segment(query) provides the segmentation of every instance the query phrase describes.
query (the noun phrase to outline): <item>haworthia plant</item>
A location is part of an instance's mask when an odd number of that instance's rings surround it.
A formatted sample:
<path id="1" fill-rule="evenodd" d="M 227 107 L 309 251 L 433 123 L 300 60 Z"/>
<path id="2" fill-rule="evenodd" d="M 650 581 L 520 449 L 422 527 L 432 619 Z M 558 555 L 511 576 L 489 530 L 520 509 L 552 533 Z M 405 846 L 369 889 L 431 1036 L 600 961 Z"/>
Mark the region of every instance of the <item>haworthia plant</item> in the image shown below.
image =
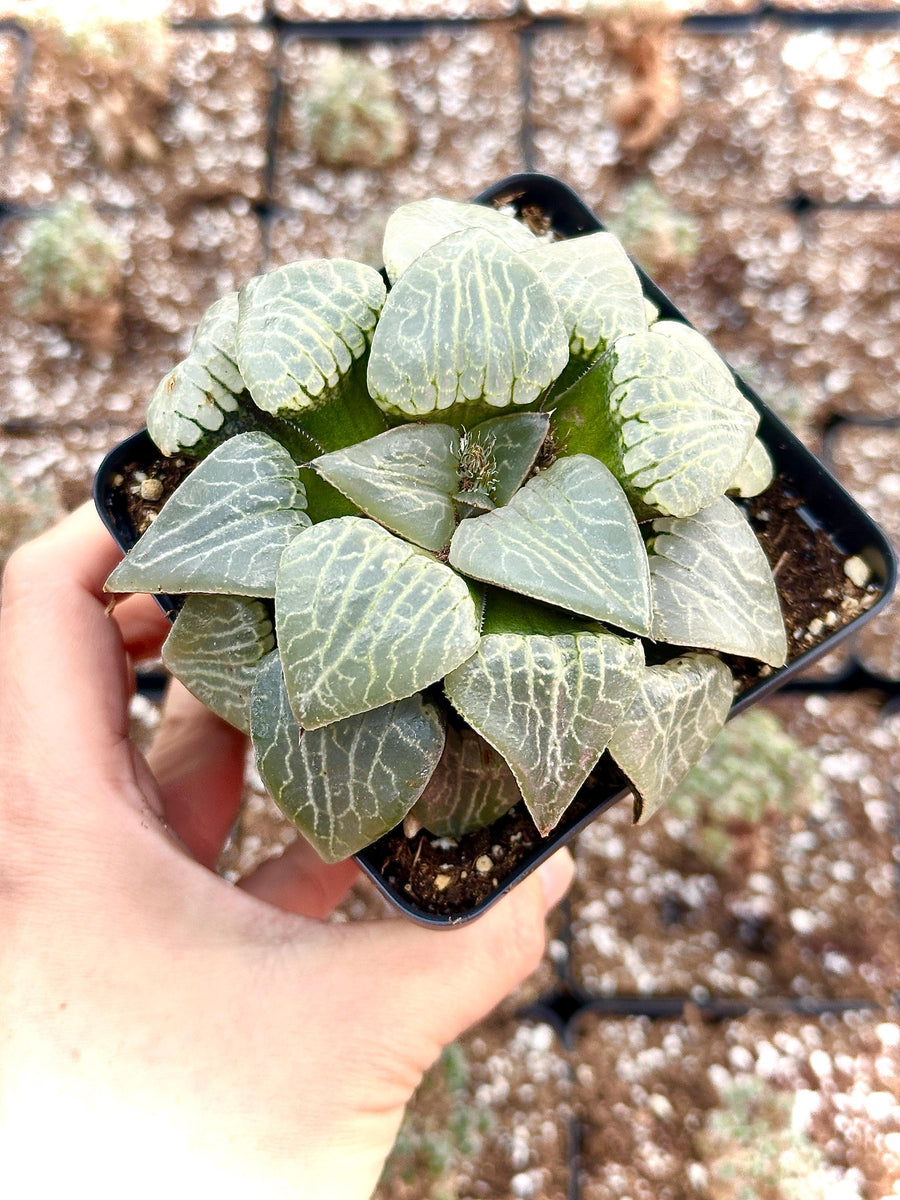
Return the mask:
<path id="1" fill-rule="evenodd" d="M 441 759 L 421 796 L 411 810 L 413 816 L 430 831 L 439 836 L 457 837 L 488 825 L 511 809 L 522 798 L 516 780 L 504 757 L 471 728 L 448 725 Z"/>
<path id="2" fill-rule="evenodd" d="M 336 393 L 355 360 L 365 354 L 384 300 L 385 290 L 380 276 L 372 268 L 345 260 L 291 263 L 251 280 L 239 293 L 236 333 L 237 364 L 256 405 L 265 412 L 284 415 L 322 407 Z"/>
<path id="3" fill-rule="evenodd" d="M 607 232 L 564 241 L 535 233 L 509 213 L 434 199 L 403 206 L 389 219 L 383 248 L 389 289 L 377 271 L 345 260 L 291 263 L 252 281 L 208 310 L 186 359 L 166 375 L 151 402 L 147 425 L 162 451 L 198 462 L 106 584 L 110 590 L 184 593 L 186 600 L 163 651 L 168 668 L 223 718 L 251 735 L 261 776 L 282 809 L 329 862 L 356 852 L 411 815 L 436 836 L 458 838 L 524 802 L 541 834 L 555 827 L 607 748 L 637 790 L 636 817 L 643 820 L 658 808 L 714 738 L 728 714 L 734 686 L 723 653 L 783 663 L 787 641 L 772 573 L 749 523 L 733 500 L 767 487 L 772 467 L 756 432 L 758 418 L 723 361 L 694 329 L 659 318 L 620 244 Z"/>
<path id="4" fill-rule="evenodd" d="M 440 758 L 445 736 L 439 711 L 415 695 L 336 722 L 317 730 L 303 730 L 293 717 L 278 652 L 272 652 L 259 670 L 251 698 L 250 721 L 260 775 L 278 804 L 329 863 L 339 861 L 360 850 L 405 816 L 423 791 Z"/>
<path id="5" fill-rule="evenodd" d="M 582 238 L 537 246 L 527 253 L 528 261 L 538 269 L 556 299 L 570 339 L 570 353 L 578 359 L 590 364 L 622 334 L 644 332 L 647 326 L 643 292 L 637 272 L 618 240 L 611 233 L 601 232 Z"/>
<path id="6" fill-rule="evenodd" d="M 466 721 L 506 758 L 539 831 L 546 834 L 558 822 L 626 714 L 637 689 L 644 656 L 638 641 L 627 641 L 606 633 L 549 636 L 510 634 L 484 635 L 474 656 L 447 676 L 444 687 L 450 700 Z"/>
<path id="7" fill-rule="evenodd" d="M 657 640 L 712 649 L 757 659 L 776 667 L 784 664 L 787 652 L 786 636 L 777 590 L 765 556 L 747 520 L 734 503 L 723 497 L 691 517 L 658 519 L 652 523 L 650 566 L 653 616 L 652 635 Z"/>
<path id="8" fill-rule="evenodd" d="M 645 821 L 656 812 L 710 745 L 724 724 L 733 699 L 733 681 L 730 671 L 720 659 L 708 654 L 692 653 L 660 665 L 646 666 L 640 676 L 636 693 L 624 718 L 609 740 L 610 753 L 635 786 L 635 821 Z"/>
<path id="9" fill-rule="evenodd" d="M 477 521 L 461 521 L 450 545 L 449 563 L 465 574 L 643 635 L 650 632 L 650 577 L 646 553 L 638 525 L 622 489 L 602 463 L 584 454 L 561 458 L 524 484 L 507 504 Z"/>
<path id="10" fill-rule="evenodd" d="M 477 609 L 465 581 L 447 566 L 364 518 L 346 517 L 312 526 L 293 540 L 283 554 L 277 580 L 276 619 L 285 676 L 294 713 L 305 729 L 314 729 L 410 695 L 431 684 L 471 656 L 479 642 Z"/>
<path id="11" fill-rule="evenodd" d="M 404 270 L 434 245 L 453 234 L 468 230 L 478 229 L 485 230 L 501 240 L 513 250 L 526 252 L 538 244 L 533 234 L 521 223 L 507 219 L 504 215 L 491 209 L 439 198 L 431 198 L 404 205 L 387 219 L 383 243 L 383 260 L 390 279 L 395 283 Z"/>

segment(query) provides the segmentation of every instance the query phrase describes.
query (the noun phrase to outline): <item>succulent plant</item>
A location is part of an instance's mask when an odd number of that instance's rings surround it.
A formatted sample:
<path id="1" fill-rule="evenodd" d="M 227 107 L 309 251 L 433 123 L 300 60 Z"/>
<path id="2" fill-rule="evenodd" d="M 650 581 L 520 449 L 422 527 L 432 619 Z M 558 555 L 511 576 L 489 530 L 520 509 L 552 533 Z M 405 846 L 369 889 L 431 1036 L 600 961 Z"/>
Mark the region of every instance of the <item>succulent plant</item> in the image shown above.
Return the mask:
<path id="1" fill-rule="evenodd" d="M 738 717 L 721 732 L 699 763 L 689 773 L 670 798 L 668 810 L 685 821 L 689 843 L 710 865 L 723 870 L 733 861 L 739 848 L 752 838 L 758 850 L 760 825 L 791 813 L 805 814 L 826 796 L 826 787 L 814 754 L 795 739 L 772 711 L 758 708 Z"/>
<path id="2" fill-rule="evenodd" d="M 300 124 L 306 129 L 318 161 L 332 166 L 380 168 L 402 157 L 410 143 L 410 128 L 390 73 L 358 54 L 335 49 L 321 60 L 318 73 L 307 92 L 297 99 Z"/>
<path id="3" fill-rule="evenodd" d="M 40 53 L 50 61 L 59 87 L 65 95 L 73 129 L 86 133 L 96 157 L 106 167 L 117 171 L 130 162 L 156 162 L 162 157 L 163 149 L 156 130 L 160 108 L 167 102 L 174 43 L 168 20 L 168 0 L 80 0 L 76 3 L 61 3 L 57 0 L 16 0 L 15 15 L 33 34 Z"/>
<path id="4" fill-rule="evenodd" d="M 768 484 L 772 469 L 755 435 L 758 417 L 713 349 L 687 325 L 653 319 L 635 270 L 614 236 L 603 232 L 566 241 L 540 240 L 513 217 L 492 209 L 435 199 L 407 204 L 388 219 L 383 250 L 390 289 L 376 270 L 345 260 L 301 261 L 276 269 L 217 301 L 199 324 L 189 355 L 163 378 L 148 408 L 148 429 L 163 454 L 188 454 L 199 461 L 107 582 L 109 591 L 186 594 L 163 657 L 190 690 L 253 738 L 260 774 L 275 799 L 327 860 L 356 852 L 412 813 L 427 828 L 454 836 L 489 823 L 522 797 L 542 834 L 555 827 L 606 747 L 636 787 L 639 820 L 656 810 L 718 733 L 733 701 L 732 676 L 720 652 L 784 663 L 787 639 L 772 574 L 748 521 L 726 491 L 751 492 Z"/>
<path id="5" fill-rule="evenodd" d="M 699 224 L 695 218 L 678 210 L 649 177 L 636 180 L 625 190 L 620 198 L 618 211 L 609 217 L 608 227 L 619 237 L 629 254 L 654 276 L 664 271 L 689 266 L 696 258 L 699 251 Z"/>
<path id="6" fill-rule="evenodd" d="M 793 1097 L 760 1078 L 750 1076 L 735 1081 L 723 1090 L 719 1107 L 710 1111 L 703 1129 L 698 1136 L 698 1148 L 708 1174 L 708 1181 L 701 1193 L 707 1200 L 860 1200 L 860 1193 L 854 1181 L 829 1164 L 824 1152 L 793 1119 Z"/>
<path id="7" fill-rule="evenodd" d="M 122 309 L 120 292 L 121 288 L 123 250 L 118 240 L 89 204 L 75 197 L 69 197 L 47 212 L 30 220 L 24 225 L 20 239 L 20 273 L 22 285 L 15 300 L 21 311 L 41 321 L 58 324 L 72 337 L 104 352 L 111 350 L 115 342 Z"/>

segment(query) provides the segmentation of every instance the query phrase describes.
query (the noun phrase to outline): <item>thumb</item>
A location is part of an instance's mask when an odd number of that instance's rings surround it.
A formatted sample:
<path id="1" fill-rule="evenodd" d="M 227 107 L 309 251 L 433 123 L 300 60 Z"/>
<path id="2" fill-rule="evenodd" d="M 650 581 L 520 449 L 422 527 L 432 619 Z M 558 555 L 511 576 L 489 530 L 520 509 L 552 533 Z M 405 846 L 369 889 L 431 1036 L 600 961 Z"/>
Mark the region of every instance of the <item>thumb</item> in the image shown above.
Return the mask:
<path id="1" fill-rule="evenodd" d="M 546 914 L 562 898 L 572 881 L 574 865 L 568 850 L 560 850 L 475 922 L 447 930 L 428 929 L 405 921 L 364 922 L 341 927 L 340 932 L 346 954 L 351 955 L 357 979 L 365 980 L 364 1013 L 351 1016 L 343 1028 L 367 1028 L 367 1044 L 391 1056 L 396 1066 L 409 1070 L 412 1087 L 445 1046 L 488 1013 L 539 964 L 546 943 Z"/>

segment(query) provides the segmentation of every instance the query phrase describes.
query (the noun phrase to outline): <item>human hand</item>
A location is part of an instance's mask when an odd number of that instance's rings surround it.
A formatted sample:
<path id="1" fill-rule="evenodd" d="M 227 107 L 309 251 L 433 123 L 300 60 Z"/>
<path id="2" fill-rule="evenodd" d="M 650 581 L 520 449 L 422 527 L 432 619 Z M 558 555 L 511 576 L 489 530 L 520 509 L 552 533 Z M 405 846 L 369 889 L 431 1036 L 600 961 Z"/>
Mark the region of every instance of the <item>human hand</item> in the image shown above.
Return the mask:
<path id="1" fill-rule="evenodd" d="M 411 1092 L 443 1046 L 484 1015 L 538 963 L 544 944 L 544 916 L 571 881 L 571 858 L 559 853 L 476 923 L 451 931 L 431 931 L 401 920 L 344 924 L 322 922 L 353 880 L 352 862 L 326 867 L 302 840 L 233 888 L 211 871 L 235 817 L 242 788 L 245 739 L 175 686 L 149 764 L 128 741 L 128 706 L 133 687 L 131 661 L 157 651 L 168 627 L 152 600 L 133 596 L 108 616 L 101 586 L 120 554 L 87 506 L 13 556 L 4 579 L 0 628 L 0 1161 L 10 1195 L 44 1197 L 84 1184 L 96 1196 L 195 1196 L 365 1200 L 375 1185 Z"/>

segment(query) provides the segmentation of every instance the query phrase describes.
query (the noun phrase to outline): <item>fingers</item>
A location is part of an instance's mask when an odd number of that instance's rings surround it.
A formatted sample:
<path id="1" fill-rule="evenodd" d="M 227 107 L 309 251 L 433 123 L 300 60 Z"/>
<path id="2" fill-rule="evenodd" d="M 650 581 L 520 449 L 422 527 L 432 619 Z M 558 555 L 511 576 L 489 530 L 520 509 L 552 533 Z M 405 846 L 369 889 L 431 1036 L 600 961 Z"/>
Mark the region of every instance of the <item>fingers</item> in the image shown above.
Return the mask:
<path id="1" fill-rule="evenodd" d="M 333 1011 L 340 997 L 346 1008 L 339 1014 L 345 1028 L 366 1030 L 360 1053 L 377 1052 L 390 1064 L 395 1059 L 398 1070 L 406 1066 L 412 1086 L 444 1046 L 490 1012 L 500 1000 L 538 966 L 545 945 L 545 915 L 560 900 L 572 881 L 574 866 L 568 851 L 562 849 L 479 919 L 454 930 L 431 930 L 404 920 L 350 924 L 333 930 L 341 948 L 332 947 L 325 969 L 335 972 L 335 978 L 322 983 L 331 999 Z M 348 995 L 345 983 L 349 959 L 353 978 L 365 981 L 365 988 Z"/>
<path id="2" fill-rule="evenodd" d="M 137 662 L 158 656 L 163 642 L 171 629 L 171 624 L 152 595 L 134 594 L 116 603 L 113 616 L 120 629 L 125 648 L 133 660 Z"/>
<path id="3" fill-rule="evenodd" d="M 103 583 L 121 555 L 91 506 L 85 505 L 36 541 L 19 549 L 11 558 L 4 575 L 0 624 L 0 693 L 3 697 L 1 735 L 11 760 L 37 762 L 44 777 L 55 770 L 67 781 L 76 775 L 121 787 L 132 770 L 126 745 L 130 676 L 118 626 L 107 617 Z"/>
<path id="4" fill-rule="evenodd" d="M 344 896 L 360 872 L 353 859 L 334 864 L 325 864 L 305 838 L 299 837 L 280 856 L 270 859 L 241 881 L 238 886 L 253 896 L 275 906 L 307 917 L 322 918 L 327 917 Z"/>
<path id="5" fill-rule="evenodd" d="M 207 867 L 214 867 L 236 818 L 242 796 L 247 742 L 245 736 L 211 712 L 174 679 L 170 682 L 160 727 L 147 759 L 158 785 L 165 819 L 193 856 Z"/>

